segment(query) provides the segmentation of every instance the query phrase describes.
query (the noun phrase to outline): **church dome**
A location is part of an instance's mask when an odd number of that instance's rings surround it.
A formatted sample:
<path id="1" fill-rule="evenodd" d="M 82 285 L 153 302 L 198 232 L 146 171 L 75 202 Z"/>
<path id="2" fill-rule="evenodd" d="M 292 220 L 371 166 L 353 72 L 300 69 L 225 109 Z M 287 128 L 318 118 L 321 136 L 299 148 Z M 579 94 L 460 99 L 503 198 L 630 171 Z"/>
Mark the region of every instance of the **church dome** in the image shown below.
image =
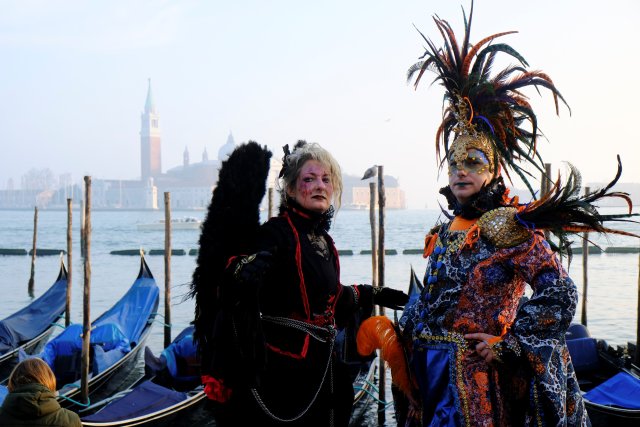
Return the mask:
<path id="1" fill-rule="evenodd" d="M 235 141 L 231 133 L 230 133 L 225 144 L 219 149 L 218 154 L 218 160 L 220 161 L 224 161 L 232 152 L 236 147 Z"/>

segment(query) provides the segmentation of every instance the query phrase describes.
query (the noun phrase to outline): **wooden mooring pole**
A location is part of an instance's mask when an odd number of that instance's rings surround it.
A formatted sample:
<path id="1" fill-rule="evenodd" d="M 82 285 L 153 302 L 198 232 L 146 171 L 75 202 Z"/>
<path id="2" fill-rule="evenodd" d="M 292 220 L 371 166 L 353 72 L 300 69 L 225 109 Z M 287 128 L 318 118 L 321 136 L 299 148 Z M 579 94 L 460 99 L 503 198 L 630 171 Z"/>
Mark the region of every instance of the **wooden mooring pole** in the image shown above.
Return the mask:
<path id="1" fill-rule="evenodd" d="M 273 187 L 269 187 L 268 190 L 268 215 L 267 219 L 271 218 L 273 215 L 273 210 L 274 206 L 273 199 Z"/>
<path id="2" fill-rule="evenodd" d="M 545 171 L 542 177 L 541 184 L 540 198 L 544 197 L 551 189 L 551 163 L 545 163 Z M 550 232 L 546 229 L 544 233 L 546 241 L 550 239 Z"/>
<path id="3" fill-rule="evenodd" d="M 81 257 L 85 258 L 85 219 L 86 203 L 86 199 L 85 199 L 81 201 L 80 218 L 80 251 Z"/>
<path id="4" fill-rule="evenodd" d="M 28 284 L 28 294 L 32 299 L 34 296 L 34 287 L 35 265 L 36 250 L 37 238 L 38 211 L 37 205 L 34 209 L 34 224 L 33 233 L 32 250 L 31 265 L 30 276 Z"/>
<path id="5" fill-rule="evenodd" d="M 376 287 L 378 282 L 377 277 L 377 240 L 375 210 L 376 186 L 375 182 L 369 182 L 370 195 L 369 212 L 371 231 L 371 244 L 372 266 L 372 286 Z"/>
<path id="6" fill-rule="evenodd" d="M 589 250 L 588 239 L 589 233 L 584 231 L 583 236 L 582 252 L 583 262 L 583 281 L 582 300 L 581 323 L 585 326 L 587 326 L 587 307 L 588 271 L 588 264 Z M 590 187 L 585 187 L 585 196 L 590 193 Z"/>
<path id="7" fill-rule="evenodd" d="M 69 326 L 71 322 L 71 315 L 70 313 L 71 307 L 72 273 L 73 269 L 72 262 L 72 199 L 67 197 L 67 288 L 65 312 L 65 327 Z"/>
<path id="8" fill-rule="evenodd" d="M 165 218 L 165 240 L 164 263 L 165 286 L 164 305 L 164 348 L 168 347 L 171 343 L 171 252 L 172 248 L 171 235 L 171 217 L 170 192 L 164 192 Z"/>
<path id="9" fill-rule="evenodd" d="M 85 186 L 84 223 L 84 278 L 83 301 L 83 322 L 82 345 L 81 374 L 81 398 L 83 403 L 89 404 L 89 392 L 88 385 L 89 371 L 90 341 L 91 330 L 90 309 L 91 268 L 90 260 L 91 248 L 91 176 L 84 176 Z"/>
<path id="10" fill-rule="evenodd" d="M 378 237 L 378 287 L 382 289 L 385 285 L 384 275 L 385 271 L 385 250 L 384 245 L 385 231 L 384 226 L 385 194 L 383 166 L 379 165 L 377 173 L 378 179 L 378 197 L 379 219 L 378 224 L 379 228 Z M 379 376 L 379 392 L 378 415 L 378 421 L 379 425 L 384 425 L 385 421 L 386 397 L 386 387 L 385 374 L 386 376 L 385 362 L 380 353 Z M 384 315 L 384 309 L 381 305 L 379 311 L 381 315 Z"/>

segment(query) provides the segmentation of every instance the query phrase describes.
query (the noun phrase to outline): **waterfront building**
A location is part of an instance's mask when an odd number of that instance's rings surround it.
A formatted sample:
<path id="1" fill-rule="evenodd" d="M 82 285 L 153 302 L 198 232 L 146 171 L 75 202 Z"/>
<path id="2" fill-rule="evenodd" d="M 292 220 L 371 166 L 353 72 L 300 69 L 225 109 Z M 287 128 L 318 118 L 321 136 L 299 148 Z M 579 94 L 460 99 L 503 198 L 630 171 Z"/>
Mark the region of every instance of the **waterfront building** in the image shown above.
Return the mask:
<path id="1" fill-rule="evenodd" d="M 369 183 L 374 182 L 377 186 L 377 176 L 366 180 L 362 180 L 358 177 L 345 174 L 343 176 L 344 189 L 343 198 L 343 207 L 347 209 L 369 209 L 370 201 L 370 192 Z M 400 188 L 398 179 L 392 176 L 384 175 L 385 199 L 385 209 L 406 209 L 406 199 L 404 191 Z M 376 187 L 374 202 L 375 206 L 378 206 L 378 193 Z"/>
<path id="2" fill-rule="evenodd" d="M 191 209 L 202 210 L 208 208 L 221 164 L 237 146 L 233 136 L 229 131 L 226 142 L 219 147 L 216 159 L 210 159 L 205 146 L 199 161 L 193 163 L 187 144 L 183 152 L 181 164 L 162 172 L 162 137 L 160 123 L 160 114 L 154 99 L 150 78 L 145 103 L 140 116 L 140 179 L 106 179 L 94 176 L 92 180 L 92 208 L 97 209 L 155 210 L 164 207 L 164 192 L 171 193 L 171 209 Z M 77 206 L 83 195 L 83 184 L 72 185 L 70 174 L 62 175 L 56 184 L 51 171 L 47 170 L 29 172 L 21 190 L 13 190 L 13 184 L 5 190 L 0 190 L 0 209 L 30 209 L 36 206 L 40 208 L 66 209 L 66 198 L 71 197 Z M 342 207 L 346 209 L 360 209 L 369 207 L 369 183 L 355 176 L 343 174 L 344 185 Z M 385 175 L 386 205 L 388 209 L 405 209 L 406 205 L 404 192 L 399 187 L 397 179 Z M 267 181 L 267 188 L 271 188 L 273 213 L 277 213 L 279 197 L 276 184 L 281 166 L 281 152 L 274 152 Z M 266 196 L 261 209 L 268 210 L 269 202 Z"/>

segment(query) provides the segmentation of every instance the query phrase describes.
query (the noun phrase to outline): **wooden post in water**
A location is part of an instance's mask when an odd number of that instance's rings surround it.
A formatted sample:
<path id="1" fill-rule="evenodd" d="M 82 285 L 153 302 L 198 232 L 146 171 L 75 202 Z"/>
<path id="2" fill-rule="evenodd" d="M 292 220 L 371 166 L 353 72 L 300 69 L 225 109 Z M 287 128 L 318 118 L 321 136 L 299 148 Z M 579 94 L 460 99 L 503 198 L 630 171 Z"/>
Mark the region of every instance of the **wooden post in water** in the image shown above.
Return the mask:
<path id="1" fill-rule="evenodd" d="M 581 323 L 585 326 L 587 326 L 587 300 L 588 278 L 588 259 L 589 255 L 588 250 L 589 249 L 588 242 L 588 232 L 583 232 L 583 242 L 582 246 L 583 256 L 583 281 L 582 302 Z M 590 193 L 590 187 L 585 187 L 585 196 Z"/>
<path id="2" fill-rule="evenodd" d="M 377 273 L 377 248 L 375 208 L 376 186 L 375 182 L 369 182 L 370 196 L 370 213 L 371 238 L 372 272 L 372 286 L 376 287 L 378 282 Z"/>
<path id="3" fill-rule="evenodd" d="M 551 163 L 545 163 L 545 172 L 542 176 L 540 198 L 544 197 L 551 189 Z M 546 229 L 544 233 L 546 241 L 550 239 L 550 232 Z"/>
<path id="4" fill-rule="evenodd" d="M 82 344 L 81 373 L 81 398 L 83 403 L 89 403 L 89 391 L 88 384 L 91 328 L 90 311 L 91 266 L 90 262 L 91 244 L 91 176 L 84 176 L 85 183 L 84 242 L 85 247 L 84 262 L 84 277 L 83 300 L 83 321 Z"/>
<path id="5" fill-rule="evenodd" d="M 171 249 L 172 245 L 171 240 L 171 217 L 170 192 L 164 192 L 165 218 L 165 235 L 164 268 L 165 279 L 164 318 L 164 348 L 168 347 L 171 343 Z"/>
<path id="6" fill-rule="evenodd" d="M 36 250 L 37 236 L 38 210 L 37 205 L 34 209 L 34 226 L 33 231 L 32 252 L 31 265 L 30 276 L 28 284 L 28 294 L 32 299 L 34 296 L 34 287 L 35 265 Z"/>
<path id="7" fill-rule="evenodd" d="M 383 166 L 378 166 L 378 223 L 378 251 L 377 255 L 378 287 L 384 287 L 384 283 L 385 263 L 384 265 L 385 253 L 384 241 L 385 235 L 385 206 L 386 202 L 383 172 Z M 379 306 L 381 315 L 384 314 L 384 308 Z"/>
<path id="8" fill-rule="evenodd" d="M 81 257 L 85 258 L 85 217 L 86 203 L 86 199 L 81 200 L 80 219 L 80 251 Z"/>
<path id="9" fill-rule="evenodd" d="M 71 306 L 72 277 L 73 268 L 72 265 L 72 199 L 67 197 L 67 292 L 66 296 L 65 319 L 65 327 L 69 326 L 71 322 L 71 316 L 70 312 Z"/>
<path id="10" fill-rule="evenodd" d="M 385 256 L 384 239 L 385 235 L 384 224 L 385 192 L 383 166 L 379 165 L 377 173 L 378 177 L 378 197 L 379 217 L 378 226 L 379 224 L 378 241 L 378 287 L 383 288 L 385 284 L 384 278 L 385 268 Z M 386 393 L 385 374 L 386 376 L 385 362 L 380 353 L 379 378 L 379 392 L 378 415 L 378 421 L 379 425 L 384 425 L 385 421 Z M 380 305 L 379 310 L 382 316 L 384 313 L 384 308 Z"/>
<path id="11" fill-rule="evenodd" d="M 273 215 L 273 191 L 273 187 L 269 187 L 268 190 L 268 215 L 267 219 L 270 219 Z"/>

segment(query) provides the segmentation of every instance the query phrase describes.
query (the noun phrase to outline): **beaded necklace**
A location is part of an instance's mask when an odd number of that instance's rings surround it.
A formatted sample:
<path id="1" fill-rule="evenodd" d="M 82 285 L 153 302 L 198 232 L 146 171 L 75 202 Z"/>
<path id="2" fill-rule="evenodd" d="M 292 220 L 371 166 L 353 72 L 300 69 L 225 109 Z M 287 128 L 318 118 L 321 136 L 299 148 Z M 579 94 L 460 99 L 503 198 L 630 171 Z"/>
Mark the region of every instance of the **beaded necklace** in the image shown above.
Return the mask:
<path id="1" fill-rule="evenodd" d="M 425 296 L 425 302 L 429 301 L 433 288 L 438 280 L 438 273 L 444 264 L 444 256 L 451 256 L 458 252 L 465 241 L 467 234 L 467 230 L 473 226 L 477 220 L 467 220 L 456 216 L 453 222 L 446 226 L 442 227 L 438 236 L 432 253 L 437 257 L 432 261 L 430 270 L 426 278 L 427 292 Z"/>

